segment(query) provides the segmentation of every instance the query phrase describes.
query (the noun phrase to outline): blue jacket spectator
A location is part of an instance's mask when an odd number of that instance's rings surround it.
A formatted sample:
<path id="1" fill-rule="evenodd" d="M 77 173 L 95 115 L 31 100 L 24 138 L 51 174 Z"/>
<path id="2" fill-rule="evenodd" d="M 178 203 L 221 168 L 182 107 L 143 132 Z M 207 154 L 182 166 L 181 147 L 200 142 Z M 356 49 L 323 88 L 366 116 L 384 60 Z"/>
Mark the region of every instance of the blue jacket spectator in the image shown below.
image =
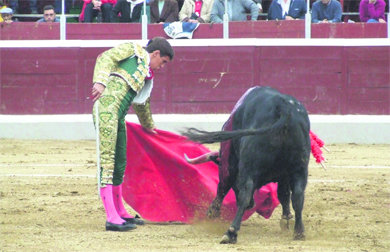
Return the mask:
<path id="1" fill-rule="evenodd" d="M 307 9 L 305 0 L 273 0 L 269 8 L 268 13 L 268 17 L 267 15 L 268 20 L 279 20 L 304 19 L 305 17 L 306 11 Z"/>
<path id="2" fill-rule="evenodd" d="M 60 22 L 60 20 L 57 16 L 56 18 L 56 13 L 54 7 L 51 5 L 45 5 L 43 9 L 43 18 L 42 18 L 36 21 L 39 23 L 43 22 L 47 23 Z"/>
<path id="3" fill-rule="evenodd" d="M 253 21 L 257 20 L 259 13 L 259 8 L 253 0 L 227 0 L 228 5 L 227 12 L 229 17 L 229 21 L 247 21 L 247 12 L 251 12 L 251 20 Z M 215 0 L 212 8 L 210 17 L 210 21 L 214 23 L 223 23 L 223 18 L 225 11 L 225 0 Z"/>
<path id="4" fill-rule="evenodd" d="M 341 22 L 342 10 L 341 3 L 336 0 L 317 0 L 312 6 L 312 23 L 332 23 Z"/>

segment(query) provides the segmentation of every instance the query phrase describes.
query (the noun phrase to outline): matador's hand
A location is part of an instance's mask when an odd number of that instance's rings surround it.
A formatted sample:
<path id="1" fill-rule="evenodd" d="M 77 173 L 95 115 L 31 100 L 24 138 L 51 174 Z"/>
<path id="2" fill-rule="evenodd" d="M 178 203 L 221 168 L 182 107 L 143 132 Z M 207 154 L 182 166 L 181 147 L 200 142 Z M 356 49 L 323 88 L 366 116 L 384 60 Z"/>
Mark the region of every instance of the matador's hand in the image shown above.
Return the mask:
<path id="1" fill-rule="evenodd" d="M 105 86 L 103 84 L 99 83 L 94 83 L 92 90 L 92 97 L 94 102 L 101 97 L 101 96 L 105 89 Z"/>
<path id="2" fill-rule="evenodd" d="M 146 128 L 143 128 L 146 132 L 150 134 L 157 135 L 157 131 L 156 133 L 155 128 L 150 129 Z"/>

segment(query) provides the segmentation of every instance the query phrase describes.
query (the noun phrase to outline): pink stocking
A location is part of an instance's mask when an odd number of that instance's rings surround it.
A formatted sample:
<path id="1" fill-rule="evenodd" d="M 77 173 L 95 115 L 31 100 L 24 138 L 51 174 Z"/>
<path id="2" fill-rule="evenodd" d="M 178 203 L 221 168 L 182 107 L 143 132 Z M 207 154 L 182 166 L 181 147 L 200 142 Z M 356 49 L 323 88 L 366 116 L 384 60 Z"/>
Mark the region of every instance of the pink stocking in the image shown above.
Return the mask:
<path id="1" fill-rule="evenodd" d="M 127 218 L 134 218 L 134 216 L 130 215 L 126 210 L 123 204 L 122 197 L 122 183 L 121 185 L 115 186 L 113 186 L 113 192 L 112 190 L 113 195 L 114 203 L 116 210 L 118 213 L 120 217 Z"/>
<path id="2" fill-rule="evenodd" d="M 120 216 L 116 210 L 113 198 L 113 185 L 108 184 L 106 187 L 102 187 L 100 190 L 100 194 L 106 213 L 107 222 L 109 222 L 115 224 L 122 224 L 125 222 Z"/>

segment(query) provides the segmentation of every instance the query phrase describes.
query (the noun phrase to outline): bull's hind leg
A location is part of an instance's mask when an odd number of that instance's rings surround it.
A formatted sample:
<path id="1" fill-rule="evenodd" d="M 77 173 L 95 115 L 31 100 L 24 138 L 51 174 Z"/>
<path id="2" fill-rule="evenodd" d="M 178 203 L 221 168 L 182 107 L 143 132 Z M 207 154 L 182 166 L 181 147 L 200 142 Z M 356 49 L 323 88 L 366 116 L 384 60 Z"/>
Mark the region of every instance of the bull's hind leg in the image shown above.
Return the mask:
<path id="1" fill-rule="evenodd" d="M 243 215 L 245 211 L 250 205 L 253 198 L 254 190 L 255 189 L 253 180 L 248 178 L 245 183 L 239 184 L 238 185 L 239 190 L 236 190 L 235 193 L 238 194 L 236 198 L 237 198 L 237 205 L 238 209 L 235 217 L 232 223 L 232 224 L 228 230 L 224 235 L 220 243 L 224 244 L 231 243 L 236 243 L 237 241 L 237 232 L 238 232 L 240 228 Z"/>
<path id="2" fill-rule="evenodd" d="M 305 238 L 304 231 L 304 226 L 302 220 L 302 212 L 304 204 L 304 194 L 307 181 L 307 175 L 301 174 L 295 174 L 292 179 L 291 184 L 292 196 L 291 194 L 292 205 L 295 212 L 295 220 L 294 235 L 294 239 L 298 240 L 302 240 Z"/>
<path id="3" fill-rule="evenodd" d="M 289 220 L 293 217 L 290 211 L 290 190 L 289 181 L 284 178 L 279 181 L 278 182 L 278 191 L 277 189 L 278 198 L 281 204 L 282 208 L 282 214 L 280 222 L 280 226 L 282 230 L 286 230 L 289 229 Z"/>

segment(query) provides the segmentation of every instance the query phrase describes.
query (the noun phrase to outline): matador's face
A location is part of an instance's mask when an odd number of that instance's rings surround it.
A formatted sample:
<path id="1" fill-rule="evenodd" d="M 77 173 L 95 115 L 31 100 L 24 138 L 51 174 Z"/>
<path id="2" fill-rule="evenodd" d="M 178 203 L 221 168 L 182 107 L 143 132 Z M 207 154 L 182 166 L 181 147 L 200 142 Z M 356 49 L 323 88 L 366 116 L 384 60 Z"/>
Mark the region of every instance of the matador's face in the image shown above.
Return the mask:
<path id="1" fill-rule="evenodd" d="M 150 67 L 153 71 L 164 67 L 166 63 L 170 62 L 170 60 L 169 56 L 165 56 L 161 57 L 160 52 L 161 51 L 157 50 L 150 53 Z"/>

